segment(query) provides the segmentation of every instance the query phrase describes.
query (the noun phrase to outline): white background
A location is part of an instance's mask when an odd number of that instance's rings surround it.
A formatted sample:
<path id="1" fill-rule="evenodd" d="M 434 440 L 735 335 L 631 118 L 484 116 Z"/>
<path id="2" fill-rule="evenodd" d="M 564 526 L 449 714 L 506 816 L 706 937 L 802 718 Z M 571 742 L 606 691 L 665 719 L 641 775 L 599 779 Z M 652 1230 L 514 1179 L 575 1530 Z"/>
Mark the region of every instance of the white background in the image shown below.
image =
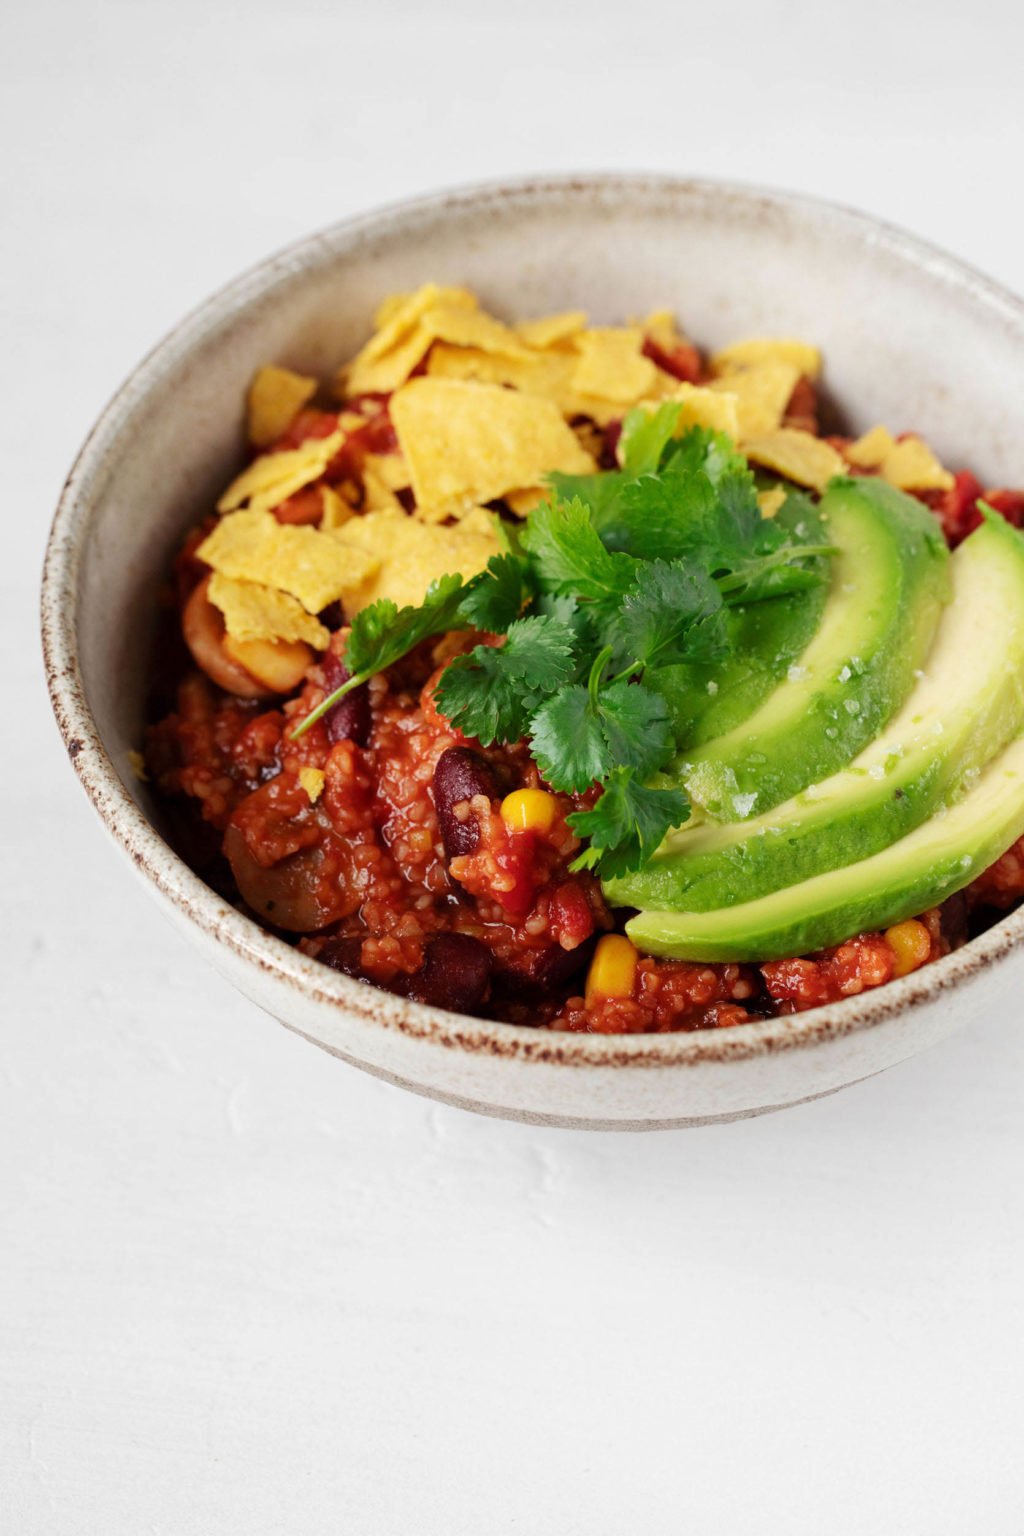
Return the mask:
<path id="1" fill-rule="evenodd" d="M 912 227 L 1023 290 L 1024 23 L 1017 5 L 732 0 L 731 4 L 384 3 L 28 0 L 6 11 L 0 48 L 2 646 L 4 699 L 0 1143 L 0 1530 L 13 1536 L 257 1536 L 674 1533 L 1018 1533 L 1024 1530 L 1022 1330 L 1024 1043 L 1017 1016 L 1001 1017 L 851 1092 L 783 1115 L 716 1129 L 636 1137 L 557 1132 L 488 1122 L 402 1094 L 324 1057 L 237 997 L 170 931 L 107 844 L 61 753 L 42 692 L 35 614 L 37 571 L 51 509 L 74 451 L 103 403 L 141 354 L 206 293 L 281 244 L 350 212 L 443 184 L 528 170 L 624 167 L 716 174 L 829 194 Z"/>

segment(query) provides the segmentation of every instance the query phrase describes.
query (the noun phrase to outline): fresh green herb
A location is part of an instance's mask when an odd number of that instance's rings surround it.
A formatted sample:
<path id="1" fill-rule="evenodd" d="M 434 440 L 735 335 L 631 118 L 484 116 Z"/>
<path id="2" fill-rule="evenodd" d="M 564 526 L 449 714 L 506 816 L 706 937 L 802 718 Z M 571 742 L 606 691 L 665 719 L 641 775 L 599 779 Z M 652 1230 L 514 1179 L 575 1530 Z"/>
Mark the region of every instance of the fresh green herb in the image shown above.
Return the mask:
<path id="1" fill-rule="evenodd" d="M 505 638 L 501 644 L 481 644 L 447 664 L 436 689 L 437 708 L 463 733 L 485 745 L 527 738 L 542 775 L 555 791 L 577 794 L 601 786 L 593 807 L 573 813 L 568 821 L 588 845 L 573 865 L 615 877 L 649 859 L 667 831 L 685 820 L 689 808 L 682 790 L 653 783 L 672 757 L 681 730 L 668 699 L 679 699 L 679 669 L 713 666 L 728 658 L 738 629 L 730 616 L 768 598 L 807 589 L 823 581 L 830 548 L 809 502 L 806 516 L 765 520 L 759 512 L 756 483 L 745 461 L 725 436 L 698 428 L 676 437 L 680 407 L 670 402 L 653 412 L 632 411 L 623 426 L 621 470 L 588 477 L 551 476 L 551 496 L 532 511 L 523 530 L 503 528 L 502 553 L 469 582 L 451 575 L 432 585 L 421 607 L 400 609 L 383 600 L 356 615 L 345 650 L 350 677 L 292 733 L 298 736 L 345 694 L 434 634 L 468 627 Z"/>

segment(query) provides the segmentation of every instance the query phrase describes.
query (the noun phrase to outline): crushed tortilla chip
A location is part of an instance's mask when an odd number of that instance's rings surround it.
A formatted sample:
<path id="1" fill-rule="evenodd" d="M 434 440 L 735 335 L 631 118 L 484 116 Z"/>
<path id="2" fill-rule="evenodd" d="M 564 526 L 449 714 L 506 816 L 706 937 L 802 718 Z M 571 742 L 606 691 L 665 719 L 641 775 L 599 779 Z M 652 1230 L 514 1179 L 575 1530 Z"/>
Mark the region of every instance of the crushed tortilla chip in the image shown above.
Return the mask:
<path id="1" fill-rule="evenodd" d="M 757 498 L 762 517 L 768 519 L 774 517 L 784 504 L 787 498 L 787 491 L 780 484 L 758 493 Z"/>
<path id="2" fill-rule="evenodd" d="M 774 471 L 795 483 L 821 491 L 834 476 L 845 474 L 847 467 L 845 461 L 830 444 L 804 430 L 792 428 L 779 428 L 774 431 L 744 443 L 743 452 L 749 460 Z"/>
<path id="3" fill-rule="evenodd" d="M 436 341 L 522 359 L 529 358 L 529 351 L 513 329 L 477 308 L 475 301 L 469 306 L 462 296 L 453 303 L 438 289 L 439 296 L 423 304 L 411 330 L 399 334 L 394 343 L 382 350 L 376 346 L 381 335 L 394 333 L 409 315 L 410 307 L 398 313 L 383 332 L 379 332 L 340 374 L 340 381 L 348 394 L 389 393 L 404 383 L 418 366 Z M 421 304 L 425 290 L 421 290 L 417 305 Z"/>
<path id="4" fill-rule="evenodd" d="M 544 350 L 578 335 L 586 327 L 587 315 L 585 311 L 577 310 L 555 314 L 530 321 L 520 322 L 515 326 L 516 335 L 531 349 Z"/>
<path id="5" fill-rule="evenodd" d="M 321 488 L 323 510 L 319 526 L 323 531 L 339 527 L 356 513 L 355 503 L 346 498 L 336 487 L 325 485 Z"/>
<path id="6" fill-rule="evenodd" d="M 785 363 L 796 368 L 798 374 L 813 380 L 819 376 L 821 369 L 821 354 L 819 348 L 795 338 L 785 337 L 756 337 L 738 341 L 715 353 L 710 360 L 714 374 L 727 374 L 768 363 Z"/>
<path id="7" fill-rule="evenodd" d="M 653 362 L 642 353 L 643 333 L 639 327 L 606 328 L 586 330 L 577 339 L 578 361 L 572 376 L 572 387 L 578 394 L 594 396 L 626 406 L 646 397 L 655 389 L 658 372 Z"/>
<path id="8" fill-rule="evenodd" d="M 390 509 L 400 511 L 404 510 L 398 497 L 378 471 L 364 463 L 362 479 L 364 496 L 363 503 L 364 512 Z"/>
<path id="9" fill-rule="evenodd" d="M 248 439 L 255 447 L 266 448 L 286 431 L 297 414 L 316 392 L 317 380 L 274 365 L 266 365 L 258 370 L 250 385 L 247 397 Z"/>
<path id="10" fill-rule="evenodd" d="M 679 328 L 676 317 L 671 310 L 659 310 L 648 315 L 642 323 L 643 332 L 667 352 L 688 343 L 688 339 Z"/>
<path id="11" fill-rule="evenodd" d="M 411 484 L 408 468 L 400 452 L 383 454 L 366 454 L 363 461 L 363 469 L 372 471 L 389 490 L 396 491 L 408 488 Z"/>
<path id="12" fill-rule="evenodd" d="M 713 380 L 708 388 L 730 394 L 736 399 L 740 440 L 760 437 L 775 430 L 782 422 L 789 401 L 801 375 L 794 364 L 783 361 L 768 361 L 739 370 Z"/>
<path id="13" fill-rule="evenodd" d="M 259 456 L 230 484 L 217 503 L 217 512 L 228 513 L 248 503 L 250 510 L 271 510 L 303 487 L 320 478 L 343 443 L 344 434 L 339 431 L 324 438 L 308 440 L 298 448 Z"/>
<path id="14" fill-rule="evenodd" d="M 371 512 L 356 518 L 331 535 L 352 569 L 342 597 L 346 613 L 349 617 L 383 596 L 392 599 L 399 607 L 421 603 L 431 581 L 451 572 L 469 577 L 485 567 L 491 556 L 501 552 L 492 515 L 477 509 L 455 526 L 430 526 L 415 517 L 386 511 Z M 360 557 L 369 561 L 373 568 L 369 574 L 358 574 Z"/>
<path id="15" fill-rule="evenodd" d="M 695 425 L 724 433 L 734 440 L 739 439 L 739 415 L 737 398 L 732 392 L 681 382 L 665 397 L 666 401 L 682 403 L 677 436 Z M 644 402 L 646 409 L 656 409 L 663 401 Z"/>
<path id="16" fill-rule="evenodd" d="M 325 773 L 321 770 L 314 767 L 305 766 L 300 768 L 298 776 L 300 784 L 305 791 L 311 803 L 316 803 L 323 791 L 325 783 Z"/>
<path id="17" fill-rule="evenodd" d="M 906 491 L 947 490 L 954 485 L 954 477 L 944 467 L 927 443 L 916 434 L 909 434 L 897 442 L 884 426 L 877 426 L 847 447 L 846 456 L 849 462 L 861 468 L 875 469 L 891 484 Z"/>
<path id="18" fill-rule="evenodd" d="M 589 473 L 595 469 L 594 459 L 583 450 L 553 402 L 493 385 L 422 376 L 407 383 L 391 400 L 391 418 L 407 463 L 417 504 L 455 512 L 539 483 L 548 472 Z"/>
<path id="19" fill-rule="evenodd" d="M 128 749 L 126 754 L 128 763 L 134 778 L 140 783 L 149 783 L 149 777 L 143 753 L 135 749 Z"/>
<path id="20" fill-rule="evenodd" d="M 531 487 L 507 493 L 504 499 L 510 510 L 517 516 L 525 518 L 533 509 L 547 498 L 549 493 L 544 487 Z"/>
<path id="21" fill-rule="evenodd" d="M 350 526 L 347 522 L 339 531 L 323 532 L 309 526 L 280 525 L 269 512 L 248 509 L 225 516 L 196 551 L 198 558 L 224 576 L 272 587 L 296 597 L 309 614 L 315 614 L 340 597 L 352 581 L 366 578 L 377 563 L 370 555 L 353 566 L 354 553 L 344 553 L 336 541 L 336 533 Z"/>
<path id="22" fill-rule="evenodd" d="M 470 291 L 459 287 L 445 287 L 429 281 L 412 293 L 393 295 L 382 301 L 374 316 L 375 333 L 356 356 L 368 362 L 380 357 L 392 349 L 414 329 L 426 311 L 438 305 L 476 310 L 479 302 Z"/>
<path id="23" fill-rule="evenodd" d="M 207 589 L 209 599 L 222 613 L 227 633 L 234 639 L 244 642 L 254 640 L 295 642 L 302 641 L 321 651 L 328 645 L 330 633 L 318 620 L 305 610 L 299 601 L 285 592 L 253 581 L 231 578 L 214 571 Z"/>

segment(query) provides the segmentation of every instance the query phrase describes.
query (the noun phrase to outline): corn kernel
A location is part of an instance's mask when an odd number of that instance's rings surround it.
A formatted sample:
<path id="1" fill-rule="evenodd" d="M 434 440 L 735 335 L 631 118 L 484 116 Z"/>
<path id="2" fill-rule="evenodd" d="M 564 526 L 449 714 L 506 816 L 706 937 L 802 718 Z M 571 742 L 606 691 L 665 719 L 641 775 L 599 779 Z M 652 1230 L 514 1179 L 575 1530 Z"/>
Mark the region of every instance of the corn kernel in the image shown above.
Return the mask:
<path id="1" fill-rule="evenodd" d="M 544 833 L 550 830 L 556 817 L 557 803 L 553 795 L 543 790 L 527 788 L 514 791 L 505 797 L 500 808 L 502 818 L 506 825 L 517 832 L 530 830 Z"/>
<path id="2" fill-rule="evenodd" d="M 638 952 L 629 940 L 621 935 L 610 934 L 602 937 L 598 943 L 587 976 L 585 999 L 588 1005 L 600 998 L 628 998 L 632 996 L 637 966 Z"/>
<path id="3" fill-rule="evenodd" d="M 895 925 L 886 931 L 885 937 L 896 956 L 894 975 L 900 977 L 908 974 L 928 962 L 931 950 L 931 938 L 927 928 L 919 921 L 912 919 Z"/>
<path id="4" fill-rule="evenodd" d="M 298 776 L 302 788 L 306 791 L 311 803 L 315 803 L 322 793 L 325 782 L 325 775 L 323 771 L 312 767 L 305 766 L 300 768 Z"/>

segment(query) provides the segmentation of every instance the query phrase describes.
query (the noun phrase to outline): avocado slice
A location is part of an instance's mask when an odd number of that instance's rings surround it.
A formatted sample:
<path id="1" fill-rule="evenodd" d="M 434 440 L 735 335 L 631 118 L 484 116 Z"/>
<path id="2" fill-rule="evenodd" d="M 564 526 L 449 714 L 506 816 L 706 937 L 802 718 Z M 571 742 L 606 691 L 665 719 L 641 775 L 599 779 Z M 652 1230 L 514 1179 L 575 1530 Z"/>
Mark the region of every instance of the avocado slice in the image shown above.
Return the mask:
<path id="1" fill-rule="evenodd" d="M 781 682 L 744 723 L 696 749 L 683 752 L 668 773 L 683 784 L 697 813 L 725 822 L 762 813 L 848 764 L 902 705 L 929 650 L 949 591 L 948 551 L 934 516 L 918 501 L 877 479 L 833 480 L 820 505 L 828 536 L 835 548 L 828 592 L 817 633 Z"/>
<path id="2" fill-rule="evenodd" d="M 627 922 L 626 932 L 639 949 L 671 958 L 709 962 L 767 961 L 817 951 L 861 932 L 883 928 L 929 909 L 973 881 L 1024 833 L 1024 738 L 1018 738 L 988 765 L 972 788 L 950 809 L 943 808 L 908 835 L 873 856 L 757 899 L 702 914 L 648 910 Z"/>
<path id="3" fill-rule="evenodd" d="M 669 835 L 645 870 L 605 884 L 607 899 L 618 905 L 707 911 L 729 904 L 738 892 L 748 902 L 771 892 L 869 857 L 921 824 L 941 804 L 950 804 L 969 786 L 982 767 L 1024 730 L 1024 539 L 1001 518 L 991 517 L 957 549 L 950 562 L 953 594 L 923 673 L 900 712 L 848 768 L 744 824 L 693 823 Z"/>
<path id="4" fill-rule="evenodd" d="M 816 561 L 822 580 L 806 589 L 729 609 L 724 617 L 729 631 L 729 654 L 724 660 L 669 665 L 658 670 L 658 688 L 667 701 L 679 750 L 698 747 L 736 728 L 759 708 L 766 696 L 784 680 L 790 666 L 797 663 L 819 627 L 828 590 L 829 567 L 825 556 Z M 817 506 L 805 493 L 791 490 L 774 521 L 813 543 L 825 544 L 829 540 Z"/>

